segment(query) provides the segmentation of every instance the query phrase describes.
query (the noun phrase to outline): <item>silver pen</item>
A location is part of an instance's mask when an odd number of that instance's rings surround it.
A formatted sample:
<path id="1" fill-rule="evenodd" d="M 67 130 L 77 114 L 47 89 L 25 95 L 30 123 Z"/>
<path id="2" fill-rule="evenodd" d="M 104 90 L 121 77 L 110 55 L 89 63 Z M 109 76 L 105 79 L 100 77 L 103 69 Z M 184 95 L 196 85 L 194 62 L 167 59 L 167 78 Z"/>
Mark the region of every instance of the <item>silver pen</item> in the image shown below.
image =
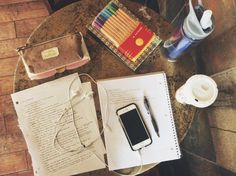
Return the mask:
<path id="1" fill-rule="evenodd" d="M 147 98 L 144 96 L 144 104 L 147 110 L 148 114 L 150 114 L 151 119 L 152 123 L 153 126 L 158 137 L 160 137 L 158 125 L 155 119 L 153 114 L 149 103 Z"/>

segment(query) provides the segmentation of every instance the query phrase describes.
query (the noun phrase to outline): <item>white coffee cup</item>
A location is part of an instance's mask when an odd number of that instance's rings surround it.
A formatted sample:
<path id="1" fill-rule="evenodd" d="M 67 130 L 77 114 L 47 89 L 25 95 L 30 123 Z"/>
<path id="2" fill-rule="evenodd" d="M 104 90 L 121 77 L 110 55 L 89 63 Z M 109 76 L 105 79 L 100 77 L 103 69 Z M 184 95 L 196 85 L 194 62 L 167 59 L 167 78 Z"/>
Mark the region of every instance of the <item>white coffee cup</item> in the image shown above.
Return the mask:
<path id="1" fill-rule="evenodd" d="M 198 74 L 189 78 L 184 85 L 179 88 L 176 92 L 175 98 L 179 103 L 192 105 L 196 107 L 202 108 L 210 106 L 216 100 L 218 93 L 217 85 L 213 79 L 205 75 Z"/>

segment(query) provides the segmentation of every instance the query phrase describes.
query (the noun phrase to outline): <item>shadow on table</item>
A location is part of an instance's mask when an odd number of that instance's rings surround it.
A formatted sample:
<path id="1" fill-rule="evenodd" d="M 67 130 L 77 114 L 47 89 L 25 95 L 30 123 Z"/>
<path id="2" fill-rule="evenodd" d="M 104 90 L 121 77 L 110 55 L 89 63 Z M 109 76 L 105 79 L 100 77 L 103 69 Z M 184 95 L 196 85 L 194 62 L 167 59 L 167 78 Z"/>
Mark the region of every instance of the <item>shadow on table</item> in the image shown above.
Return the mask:
<path id="1" fill-rule="evenodd" d="M 216 162 L 216 155 L 213 143 L 209 124 L 206 112 L 202 111 L 202 112 L 196 114 L 194 120 L 190 129 L 189 130 L 187 135 L 181 145 L 182 154 L 182 158 L 180 160 L 165 162 L 159 164 L 159 171 L 161 176 L 219 176 L 236 176 L 236 174 L 226 169 L 219 166 Z"/>

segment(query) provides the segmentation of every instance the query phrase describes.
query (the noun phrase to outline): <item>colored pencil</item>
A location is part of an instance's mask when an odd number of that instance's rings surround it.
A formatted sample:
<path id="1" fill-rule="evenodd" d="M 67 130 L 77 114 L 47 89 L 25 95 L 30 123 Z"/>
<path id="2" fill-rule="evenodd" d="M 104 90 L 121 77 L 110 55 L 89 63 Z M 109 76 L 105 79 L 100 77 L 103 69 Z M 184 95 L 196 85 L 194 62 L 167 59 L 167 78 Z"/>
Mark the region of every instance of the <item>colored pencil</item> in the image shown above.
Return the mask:
<path id="1" fill-rule="evenodd" d="M 108 39 L 112 41 L 117 48 L 126 40 L 137 27 L 139 24 L 139 22 L 130 17 L 121 9 L 114 3 L 112 1 L 107 7 L 103 9 L 95 19 L 93 23 L 94 28 L 95 27 L 103 33 Z M 132 55 L 132 51 L 126 51 L 125 55 Z"/>

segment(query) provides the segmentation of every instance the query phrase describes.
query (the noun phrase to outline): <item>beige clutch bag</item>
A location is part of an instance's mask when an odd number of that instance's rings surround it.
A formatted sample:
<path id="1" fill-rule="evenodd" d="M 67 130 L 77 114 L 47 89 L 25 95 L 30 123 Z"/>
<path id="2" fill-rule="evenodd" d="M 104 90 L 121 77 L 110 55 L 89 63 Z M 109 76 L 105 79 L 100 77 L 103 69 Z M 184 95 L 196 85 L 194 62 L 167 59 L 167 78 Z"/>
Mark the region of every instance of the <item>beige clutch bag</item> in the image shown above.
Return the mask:
<path id="1" fill-rule="evenodd" d="M 90 57 L 85 43 L 83 37 L 81 33 L 77 33 L 75 34 L 71 34 L 40 43 L 35 44 L 31 45 L 27 44 L 25 46 L 17 48 L 18 53 L 21 57 L 28 75 L 31 80 L 47 78 L 59 72 L 63 72 L 64 70 L 68 70 L 77 68 L 85 64 L 90 61 Z"/>

